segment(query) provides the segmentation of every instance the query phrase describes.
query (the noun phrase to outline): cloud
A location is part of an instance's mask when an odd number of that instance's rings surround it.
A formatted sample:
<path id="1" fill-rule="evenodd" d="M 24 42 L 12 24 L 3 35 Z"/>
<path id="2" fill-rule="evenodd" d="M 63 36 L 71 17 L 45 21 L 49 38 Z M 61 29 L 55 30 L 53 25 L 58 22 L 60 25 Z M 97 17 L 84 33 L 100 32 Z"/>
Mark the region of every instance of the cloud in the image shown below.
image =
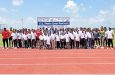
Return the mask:
<path id="1" fill-rule="evenodd" d="M 18 9 L 11 9 L 10 12 L 18 12 Z"/>
<path id="2" fill-rule="evenodd" d="M 3 12 L 7 13 L 8 11 L 8 9 L 3 7 L 2 8 L 1 6 L 0 11 Z"/>
<path id="3" fill-rule="evenodd" d="M 100 10 L 97 15 L 93 17 L 89 17 L 85 18 L 80 16 L 81 17 L 71 17 L 71 23 L 70 27 L 93 27 L 91 28 L 96 27 L 100 27 L 100 25 L 103 25 L 107 26 L 108 18 L 109 16 L 109 12 L 108 11 Z"/>
<path id="4" fill-rule="evenodd" d="M 22 0 L 12 0 L 13 7 L 14 6 L 20 6 L 25 2 Z"/>
<path id="5" fill-rule="evenodd" d="M 73 15 L 77 15 L 79 10 L 79 6 L 72 0 L 68 0 L 65 6 L 64 5 L 64 9 L 65 9 L 67 13 L 72 13 Z"/>
<path id="6" fill-rule="evenodd" d="M 0 22 L 1 24 L 5 23 L 5 19 L 2 17 L 0 17 Z"/>
<path id="7" fill-rule="evenodd" d="M 23 23 L 23 27 L 26 28 L 37 28 L 37 19 L 34 18 L 30 16 L 31 17 L 23 18 L 23 22 L 22 19 L 16 19 L 9 17 L 1 17 L 0 15 L 0 24 L 4 24 L 7 25 L 7 29 L 8 28 L 12 27 L 18 29 L 22 28 L 22 21 Z"/>
<path id="8" fill-rule="evenodd" d="M 70 27 L 100 27 L 100 25 L 106 26 L 107 27 L 112 26 L 110 27 L 114 27 L 115 23 L 115 16 L 114 18 L 115 14 L 115 7 L 114 5 L 111 9 L 107 10 L 109 9 L 103 10 L 103 9 L 98 11 L 97 14 L 97 15 L 90 17 L 92 16 L 88 17 L 84 17 L 78 12 L 84 12 L 85 11 L 87 13 L 86 11 L 94 8 L 91 6 L 85 6 L 83 3 L 79 4 L 75 3 L 74 0 L 68 0 L 65 6 L 63 7 L 67 10 L 65 11 L 69 10 L 70 13 L 71 11 L 71 15 L 68 16 L 71 18 L 71 23 Z M 69 13 L 67 12 L 66 12 L 67 14 Z M 74 12 L 76 13 L 73 13 Z"/>
<path id="9" fill-rule="evenodd" d="M 24 27 L 29 28 L 36 28 L 37 26 L 37 20 L 34 18 L 30 16 L 30 17 L 25 18 L 23 21 Z"/>
<path id="10" fill-rule="evenodd" d="M 35 24 L 36 22 L 36 20 L 32 17 L 27 17 L 25 21 L 28 23 L 32 23 Z"/>

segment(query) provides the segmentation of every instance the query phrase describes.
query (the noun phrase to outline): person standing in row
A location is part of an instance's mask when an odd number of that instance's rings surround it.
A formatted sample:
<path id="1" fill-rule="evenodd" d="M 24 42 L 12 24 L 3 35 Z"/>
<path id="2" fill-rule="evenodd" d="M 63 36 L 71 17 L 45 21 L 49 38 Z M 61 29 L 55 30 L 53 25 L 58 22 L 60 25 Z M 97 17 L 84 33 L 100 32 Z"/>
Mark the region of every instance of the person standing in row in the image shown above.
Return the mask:
<path id="1" fill-rule="evenodd" d="M 59 49 L 60 47 L 60 36 L 58 32 L 57 31 L 56 38 L 56 48 Z"/>
<path id="2" fill-rule="evenodd" d="M 12 27 L 9 31 L 9 48 L 13 47 L 12 46 L 12 38 L 11 33 L 12 35 Z"/>
<path id="3" fill-rule="evenodd" d="M 17 48 L 17 33 L 15 29 L 14 29 L 11 35 L 12 36 L 12 40 L 13 48 Z"/>
<path id="4" fill-rule="evenodd" d="M 76 48 L 79 48 L 80 46 L 80 38 L 79 31 L 77 30 L 74 35 L 75 38 Z"/>
<path id="5" fill-rule="evenodd" d="M 31 44 L 32 48 L 36 48 L 36 35 L 35 30 L 32 30 L 31 35 L 32 37 L 31 38 L 32 44 L 31 42 L 32 46 Z"/>
<path id="6" fill-rule="evenodd" d="M 27 35 L 28 41 L 28 48 L 31 48 L 32 46 L 32 42 L 31 38 L 32 40 L 32 35 L 30 30 L 29 30 Z"/>
<path id="7" fill-rule="evenodd" d="M 111 45 L 113 50 L 113 42 L 114 36 L 113 32 L 111 28 L 110 27 L 107 33 L 108 45 L 109 48 L 112 48 L 110 47 Z"/>
<path id="8" fill-rule="evenodd" d="M 8 43 L 9 33 L 6 28 L 4 28 L 4 30 L 2 32 L 2 37 L 3 45 L 3 49 L 7 48 L 8 50 L 9 45 L 8 47 Z M 7 47 L 6 46 L 7 44 Z"/>
<path id="9" fill-rule="evenodd" d="M 17 34 L 17 38 L 18 36 L 17 40 L 18 44 L 18 48 L 22 48 L 22 34 L 20 29 Z"/>

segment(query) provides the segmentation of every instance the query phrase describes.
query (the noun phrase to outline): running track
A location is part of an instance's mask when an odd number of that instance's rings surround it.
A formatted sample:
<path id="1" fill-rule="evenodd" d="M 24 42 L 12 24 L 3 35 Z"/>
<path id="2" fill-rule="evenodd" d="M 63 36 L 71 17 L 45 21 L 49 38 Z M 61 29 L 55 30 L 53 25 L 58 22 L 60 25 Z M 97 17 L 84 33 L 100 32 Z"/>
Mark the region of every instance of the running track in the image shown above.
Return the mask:
<path id="1" fill-rule="evenodd" d="M 0 49 L 0 74 L 84 74 L 103 74 L 101 75 L 106 74 L 108 75 L 111 74 L 115 75 L 115 50 L 106 50 L 102 49 L 86 50 L 80 50 L 82 49 L 76 50 L 44 50 L 32 49 L 34 50 L 28 49 L 13 49 L 3 50 L 1 47 Z"/>

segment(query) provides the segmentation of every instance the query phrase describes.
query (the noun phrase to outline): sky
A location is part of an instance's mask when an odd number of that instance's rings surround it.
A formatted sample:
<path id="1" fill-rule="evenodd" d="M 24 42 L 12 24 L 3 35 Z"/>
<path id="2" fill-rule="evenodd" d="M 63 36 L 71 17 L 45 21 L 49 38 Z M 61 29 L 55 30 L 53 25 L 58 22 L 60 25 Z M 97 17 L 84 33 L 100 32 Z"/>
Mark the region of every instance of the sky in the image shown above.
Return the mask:
<path id="1" fill-rule="evenodd" d="M 36 28 L 37 26 L 37 17 L 70 17 L 71 25 L 68 27 L 98 27 L 102 26 L 111 27 L 115 27 L 115 0 L 0 0 L 0 24 L 7 26 L 7 27 L 20 28 L 24 27 L 29 28 Z"/>

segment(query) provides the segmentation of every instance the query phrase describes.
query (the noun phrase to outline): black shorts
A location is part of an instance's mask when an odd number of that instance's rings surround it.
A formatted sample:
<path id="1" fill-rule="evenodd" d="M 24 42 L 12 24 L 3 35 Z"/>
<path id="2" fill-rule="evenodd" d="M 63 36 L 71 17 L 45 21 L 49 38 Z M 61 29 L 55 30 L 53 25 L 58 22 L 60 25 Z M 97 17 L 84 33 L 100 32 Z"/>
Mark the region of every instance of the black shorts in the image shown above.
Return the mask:
<path id="1" fill-rule="evenodd" d="M 39 38 L 36 38 L 36 41 L 39 41 Z"/>
<path id="2" fill-rule="evenodd" d="M 100 39 L 98 38 L 93 39 L 96 41 L 97 41 Z"/>
<path id="3" fill-rule="evenodd" d="M 12 39 L 12 37 L 9 37 L 9 41 L 13 40 Z"/>

